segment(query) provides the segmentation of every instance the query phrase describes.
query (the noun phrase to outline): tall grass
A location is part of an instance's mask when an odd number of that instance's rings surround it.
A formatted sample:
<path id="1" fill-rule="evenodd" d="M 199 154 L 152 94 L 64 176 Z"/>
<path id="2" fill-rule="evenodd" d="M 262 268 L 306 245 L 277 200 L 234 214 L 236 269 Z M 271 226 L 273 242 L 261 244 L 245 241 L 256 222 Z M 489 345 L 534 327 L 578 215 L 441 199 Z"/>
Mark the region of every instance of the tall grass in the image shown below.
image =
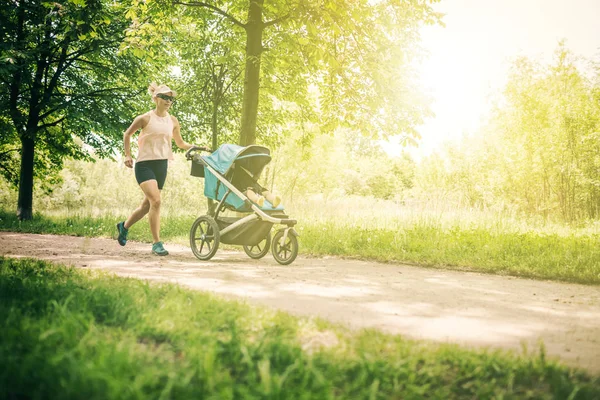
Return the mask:
<path id="1" fill-rule="evenodd" d="M 509 398 L 522 399 L 597 399 L 600 395 L 600 380 L 582 372 L 569 369 L 546 359 L 542 348 L 539 354 L 517 355 L 513 353 L 464 350 L 452 345 L 430 345 L 368 330 L 358 332 L 323 322 L 306 319 L 222 299 L 208 294 L 186 290 L 174 285 L 152 285 L 142 281 L 49 265 L 43 262 L 0 258 L 0 384 L 0 398 L 121 399 L 258 399 L 414 399 L 429 398 L 438 399 Z"/>
<path id="2" fill-rule="evenodd" d="M 333 223 L 348 226 L 383 229 L 393 229 L 410 226 L 427 226 L 444 231 L 456 229 L 464 230 L 481 229 L 494 233 L 518 233 L 555 234 L 563 236 L 577 235 L 578 236 L 600 234 L 600 221 L 583 221 L 576 225 L 569 225 L 533 217 L 525 217 L 513 211 L 498 211 L 461 207 L 438 199 L 416 200 L 387 200 L 357 196 L 333 196 L 313 195 L 295 199 L 288 205 L 292 213 L 301 216 L 302 220 L 318 223 Z"/>
<path id="3" fill-rule="evenodd" d="M 514 215 L 448 208 L 444 205 L 428 204 L 401 206 L 388 201 L 359 198 L 333 199 L 309 198 L 303 204 L 294 204 L 302 217 L 299 229 L 303 248 L 313 254 L 356 257 L 388 262 L 409 262 L 422 265 L 449 268 L 460 268 L 485 272 L 533 278 L 559 280 L 590 284 L 600 284 L 600 235 L 597 225 L 591 224 L 582 228 L 567 227 L 563 225 L 527 221 Z"/>
<path id="4" fill-rule="evenodd" d="M 485 226 L 453 224 L 432 219 L 403 220 L 398 217 L 377 223 L 370 219 L 355 215 L 345 220 L 337 219 L 336 214 L 317 213 L 305 216 L 290 214 L 299 220 L 297 230 L 300 235 L 301 255 L 331 255 L 389 262 L 411 263 L 430 267 L 459 269 L 540 279 L 546 279 L 589 284 L 600 284 L 600 234 L 582 234 L 548 233 L 530 230 L 526 231 L 500 224 Z M 13 213 L 0 212 L 0 229 L 25 232 L 62 234 L 95 237 L 116 237 L 115 224 L 125 216 L 106 215 L 94 218 L 76 214 L 68 216 L 49 216 L 37 215 L 32 221 L 20 222 Z M 164 241 L 188 244 L 188 232 L 196 216 L 168 216 L 163 218 L 161 225 L 161 236 Z M 131 228 L 129 236 L 131 240 L 151 242 L 151 235 L 146 218 Z"/>

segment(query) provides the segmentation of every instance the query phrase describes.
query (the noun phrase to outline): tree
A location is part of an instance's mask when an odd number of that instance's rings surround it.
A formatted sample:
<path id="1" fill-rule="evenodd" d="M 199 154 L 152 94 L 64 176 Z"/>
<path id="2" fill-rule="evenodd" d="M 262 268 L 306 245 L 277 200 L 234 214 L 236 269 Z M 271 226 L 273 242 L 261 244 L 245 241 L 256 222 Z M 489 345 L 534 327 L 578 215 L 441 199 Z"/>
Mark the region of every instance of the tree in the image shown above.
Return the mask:
<path id="1" fill-rule="evenodd" d="M 140 76 L 140 64 L 132 56 L 120 57 L 117 52 L 127 26 L 123 6 L 106 0 L 60 0 L 55 2 L 11 0 L 9 5 L 0 8 L 2 46 L 0 50 L 0 123 L 5 135 L 0 143 L 0 166 L 5 177 L 15 183 L 17 165 L 19 169 L 17 213 L 20 219 L 32 219 L 33 176 L 41 177 L 53 170 L 60 170 L 64 157 L 84 158 L 88 154 L 81 144 L 89 145 L 100 156 L 110 155 L 130 117 L 126 110 L 133 105 L 128 99 L 132 93 L 132 88 L 139 87 L 134 76 Z M 14 155 L 20 147 L 20 160 Z"/>
<path id="2" fill-rule="evenodd" d="M 573 54 L 561 43 L 556 50 L 554 63 L 549 66 L 540 66 L 526 59 L 518 60 L 506 90 L 508 108 L 499 111 L 496 117 L 501 128 L 501 133 L 514 160 L 515 170 L 507 181 L 515 198 L 520 198 L 530 212 L 540 213 L 545 216 L 555 215 L 566 221 L 574 221 L 582 218 L 597 217 L 600 211 L 599 182 L 596 174 L 600 166 L 598 132 L 600 125 L 600 108 L 594 97 L 594 83 L 577 68 Z"/>
<path id="3" fill-rule="evenodd" d="M 173 47 L 180 73 L 177 79 L 181 88 L 177 109 L 181 124 L 189 131 L 200 125 L 201 132 L 193 132 L 200 137 L 202 133 L 211 130 L 211 145 L 214 150 L 223 142 L 237 141 L 237 137 L 235 116 L 239 111 L 243 83 L 241 78 L 243 71 L 241 67 L 242 53 L 231 45 L 238 38 L 230 38 L 237 32 L 222 27 L 223 21 L 210 21 L 206 24 L 200 19 L 199 23 L 180 23 L 171 30 Z"/>
<path id="4" fill-rule="evenodd" d="M 490 120 L 476 136 L 464 138 L 459 146 L 445 146 L 443 157 L 431 156 L 419 168 L 418 185 L 431 193 L 435 190 L 446 189 L 443 195 L 446 199 L 450 196 L 463 200 L 470 207 L 494 208 L 498 210 L 516 209 L 525 215 L 572 222 L 590 218 L 597 218 L 600 214 L 600 180 L 597 175 L 600 168 L 600 104 L 598 100 L 598 83 L 580 68 L 577 58 L 561 43 L 556 50 L 554 60 L 550 65 L 543 65 L 526 58 L 520 58 L 515 61 L 505 89 L 503 100 L 493 112 Z"/>
<path id="5" fill-rule="evenodd" d="M 260 104 L 272 100 L 268 105 L 286 103 L 295 105 L 300 117 L 314 116 L 323 122 L 322 129 L 332 131 L 339 126 L 349 125 L 359 129 L 367 135 L 381 138 L 389 135 L 404 134 L 409 138 L 419 136 L 414 129 L 428 112 L 427 103 L 412 84 L 413 73 L 411 63 L 418 52 L 418 27 L 424 23 L 436 23 L 440 18 L 428 5 L 435 1 L 421 0 L 402 2 L 391 0 L 349 2 L 341 0 L 266 2 L 262 0 L 227 0 L 216 3 L 188 1 L 149 0 L 137 3 L 132 15 L 144 21 L 138 30 L 158 36 L 164 34 L 165 22 L 177 9 L 172 5 L 185 7 L 183 14 L 188 9 L 199 8 L 204 10 L 201 18 L 224 18 L 232 29 L 240 30 L 245 37 L 244 60 L 244 85 L 241 109 L 239 144 L 244 145 L 255 143 L 258 116 L 269 111 Z M 316 93 L 316 101 L 309 104 L 310 88 Z"/>

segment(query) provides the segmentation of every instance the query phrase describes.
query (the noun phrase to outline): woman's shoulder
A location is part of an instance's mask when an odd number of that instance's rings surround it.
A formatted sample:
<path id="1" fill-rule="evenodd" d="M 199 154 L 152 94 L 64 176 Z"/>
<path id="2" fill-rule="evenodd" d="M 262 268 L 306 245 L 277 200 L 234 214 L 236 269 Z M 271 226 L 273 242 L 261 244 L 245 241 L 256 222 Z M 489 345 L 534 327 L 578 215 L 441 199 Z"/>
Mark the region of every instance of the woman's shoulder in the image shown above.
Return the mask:
<path id="1" fill-rule="evenodd" d="M 180 125 L 179 124 L 178 119 L 174 116 L 170 114 L 169 113 L 172 123 L 173 121 L 174 126 Z"/>
<path id="2" fill-rule="evenodd" d="M 146 126 L 150 119 L 152 111 L 150 111 L 143 114 L 138 115 L 135 119 L 137 121 L 141 122 L 143 126 Z"/>

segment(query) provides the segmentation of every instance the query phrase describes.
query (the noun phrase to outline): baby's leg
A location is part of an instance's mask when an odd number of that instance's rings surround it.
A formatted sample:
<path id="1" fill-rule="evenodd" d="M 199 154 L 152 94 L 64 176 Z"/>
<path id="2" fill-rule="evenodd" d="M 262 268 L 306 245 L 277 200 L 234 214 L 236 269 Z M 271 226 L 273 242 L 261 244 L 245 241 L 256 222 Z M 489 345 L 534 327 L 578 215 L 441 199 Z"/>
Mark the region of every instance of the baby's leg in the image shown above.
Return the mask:
<path id="1" fill-rule="evenodd" d="M 265 197 L 262 196 L 257 194 L 253 189 L 254 188 L 249 187 L 244 193 L 248 198 L 251 201 L 255 203 L 261 207 L 264 205 Z"/>
<path id="2" fill-rule="evenodd" d="M 276 195 L 267 190 L 263 190 L 261 193 L 264 198 L 271 203 L 274 208 L 276 208 L 281 202 L 281 197 L 278 195 Z"/>

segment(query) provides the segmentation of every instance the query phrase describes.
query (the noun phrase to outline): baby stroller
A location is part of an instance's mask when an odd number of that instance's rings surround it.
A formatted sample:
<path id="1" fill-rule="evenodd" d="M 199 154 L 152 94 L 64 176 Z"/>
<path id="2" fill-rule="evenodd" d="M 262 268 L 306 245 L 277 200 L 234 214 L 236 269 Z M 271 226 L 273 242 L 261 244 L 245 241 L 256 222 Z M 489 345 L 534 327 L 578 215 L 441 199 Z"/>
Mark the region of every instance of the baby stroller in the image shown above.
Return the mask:
<path id="1" fill-rule="evenodd" d="M 190 231 L 190 245 L 195 256 L 201 260 L 210 260 L 216 253 L 220 243 L 236 245 L 242 245 L 247 255 L 255 260 L 265 256 L 271 247 L 273 257 L 279 264 L 288 265 L 294 261 L 298 253 L 298 235 L 293 228 L 297 221 L 288 218 L 282 206 L 274 207 L 266 199 L 262 206 L 252 202 L 243 192 L 247 187 L 258 185 L 257 181 L 264 168 L 271 160 L 269 149 L 256 145 L 243 147 L 231 144 L 224 144 L 211 154 L 202 156 L 201 151 L 211 152 L 208 148 L 194 146 L 186 152 L 186 158 L 192 161 L 191 175 L 205 178 L 204 193 L 208 200 L 208 212 L 195 220 Z M 220 215 L 225 209 L 249 214 L 243 217 L 225 217 Z M 271 229 L 275 224 L 283 225 L 271 238 Z"/>

